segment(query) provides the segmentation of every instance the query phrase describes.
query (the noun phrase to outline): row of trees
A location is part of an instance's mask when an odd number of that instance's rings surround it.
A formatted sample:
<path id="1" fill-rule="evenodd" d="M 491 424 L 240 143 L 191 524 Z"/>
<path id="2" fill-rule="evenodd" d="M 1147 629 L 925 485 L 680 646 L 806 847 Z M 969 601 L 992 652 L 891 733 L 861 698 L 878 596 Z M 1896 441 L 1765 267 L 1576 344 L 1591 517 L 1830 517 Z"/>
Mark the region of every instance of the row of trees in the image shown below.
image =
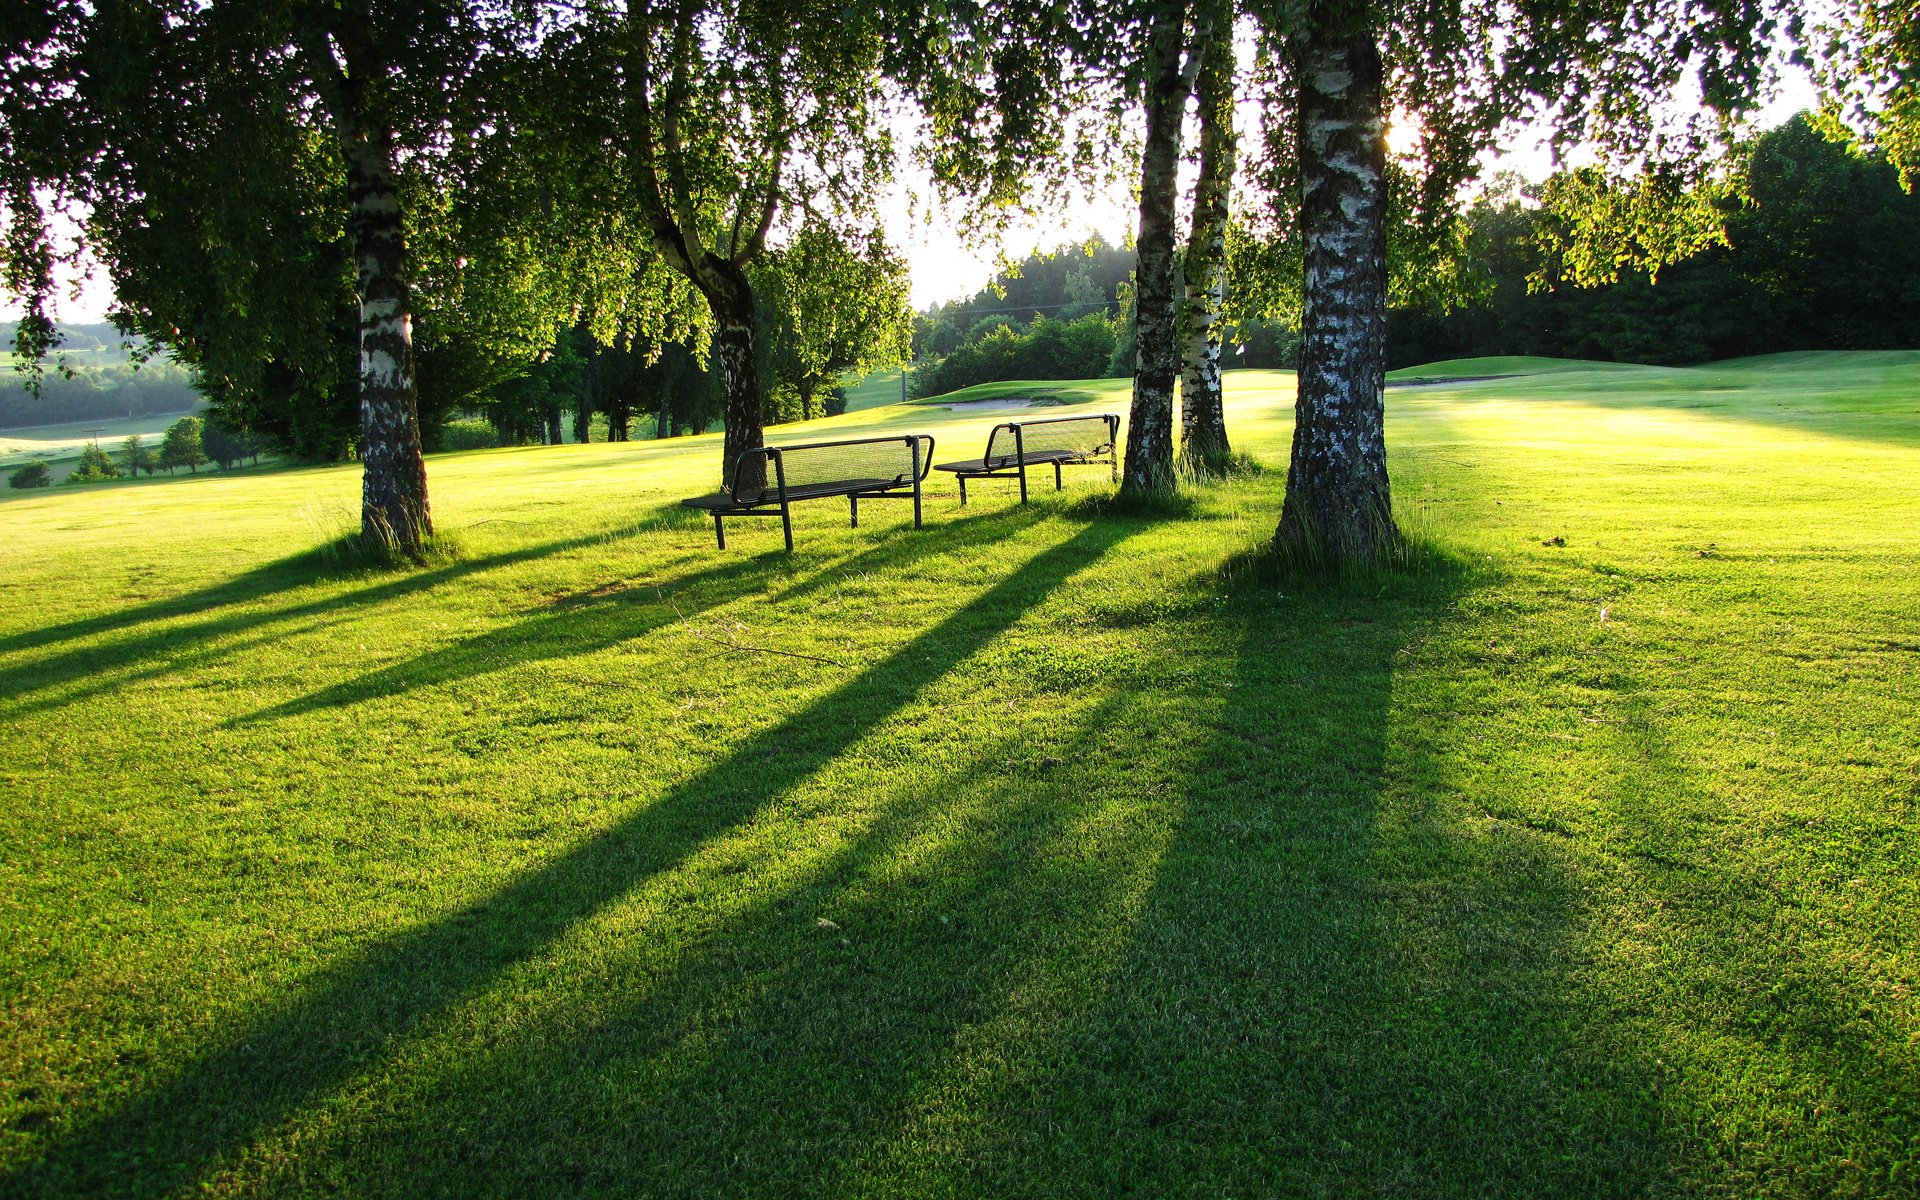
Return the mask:
<path id="1" fill-rule="evenodd" d="M 420 437 L 422 406 L 553 349 L 563 328 L 650 358 L 672 343 L 712 350 L 720 369 L 727 463 L 762 440 L 765 406 L 759 263 L 812 237 L 830 270 L 791 277 L 809 297 L 790 310 L 834 316 L 865 287 L 839 268 L 872 259 L 874 203 L 894 161 L 888 97 L 909 95 L 925 114 L 924 160 L 943 191 L 972 199 L 985 224 L 1115 160 L 1116 132 L 1139 128 L 1134 391 L 1123 487 L 1133 493 L 1171 488 L 1176 445 L 1201 468 L 1225 456 L 1217 386 L 1238 96 L 1258 94 L 1263 123 L 1249 164 L 1269 293 L 1290 295 L 1301 335 L 1300 396 L 1280 543 L 1303 550 L 1374 557 L 1394 543 L 1381 408 L 1389 290 L 1434 272 L 1464 183 L 1502 128 L 1538 116 L 1659 195 L 1701 172 L 1718 132 L 1710 120 L 1671 121 L 1663 107 L 1691 80 L 1716 114 L 1749 108 L 1765 88 L 1769 58 L 1783 43 L 1814 61 L 1841 113 L 1907 155 L 1915 110 L 1908 10 L 1869 5 L 1815 29 L 1786 0 L 1549 0 L 1524 6 L 1469 0 L 1410 10 L 1354 0 L 1238 6 L 1226 0 L 1076 0 L 1044 6 L 915 1 L 843 7 L 718 0 L 490 4 L 457 0 L 270 0 L 264 3 L 54 0 L 0 26 L 0 189 L 7 211 L 5 281 L 29 300 L 21 349 L 44 351 L 53 257 L 42 200 L 48 193 L 90 205 L 89 242 L 112 271 L 125 323 L 195 366 L 222 410 L 264 420 L 277 407 L 298 440 L 313 401 L 357 374 L 364 533 L 408 548 L 432 531 Z M 1660 230 L 1595 189 L 1569 252 L 1574 264 L 1660 266 L 1701 243 Z M 1384 136 L 1390 110 L 1415 114 L 1421 135 L 1413 157 L 1390 166 Z M 1200 168 L 1190 213 L 1178 213 L 1177 165 L 1191 143 Z M 1173 379 L 1185 373 L 1187 422 L 1172 428 Z M 1260 48 L 1250 73 L 1234 53 L 1241 39 Z"/>
<path id="2" fill-rule="evenodd" d="M 212 463 L 226 471 L 246 460 L 257 462 L 264 448 L 258 437 L 226 428 L 222 423 L 187 415 L 168 427 L 158 448 L 146 445 L 143 435 L 131 434 L 121 442 L 118 462 L 95 442 L 84 447 L 77 465 L 64 482 L 72 485 L 122 478 L 134 478 L 164 470 L 170 474 L 183 467 L 196 474 L 198 466 Z M 9 477 L 10 487 L 21 489 L 49 486 L 52 482 L 52 464 L 37 459 L 16 469 Z"/>

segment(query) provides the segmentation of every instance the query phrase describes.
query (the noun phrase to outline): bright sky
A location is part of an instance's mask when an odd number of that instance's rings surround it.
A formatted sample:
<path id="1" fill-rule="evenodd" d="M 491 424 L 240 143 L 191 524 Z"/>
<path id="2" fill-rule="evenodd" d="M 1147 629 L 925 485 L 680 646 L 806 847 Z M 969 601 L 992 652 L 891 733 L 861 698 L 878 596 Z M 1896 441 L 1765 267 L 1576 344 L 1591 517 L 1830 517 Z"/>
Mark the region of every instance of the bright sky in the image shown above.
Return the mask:
<path id="1" fill-rule="evenodd" d="M 887 208 L 886 223 L 892 243 L 909 260 L 914 308 L 973 295 L 992 278 L 1002 255 L 1016 261 L 1037 250 L 1050 250 L 1064 243 L 1083 241 L 1098 233 L 1114 245 L 1123 244 L 1135 220 L 1135 203 L 1124 183 L 1073 204 L 1068 211 L 1013 225 L 997 243 L 985 246 L 969 244 L 948 215 L 936 214 L 931 221 L 911 215 L 905 187 L 898 189 Z M 89 279 L 64 272 L 57 319 L 71 323 L 101 322 L 112 301 L 111 287 L 99 272 Z M 1545 177 L 1553 168 L 1539 133 L 1523 137 L 1494 160 L 1491 168 L 1514 170 L 1534 181 Z M 1802 72 L 1786 78 L 1778 95 L 1760 114 L 1756 126 L 1767 129 L 1814 102 L 1813 85 Z M 1243 138 L 1258 119 L 1257 109 L 1243 105 L 1240 121 Z M 21 307 L 9 297 L 0 308 L 0 319 L 14 319 Z"/>

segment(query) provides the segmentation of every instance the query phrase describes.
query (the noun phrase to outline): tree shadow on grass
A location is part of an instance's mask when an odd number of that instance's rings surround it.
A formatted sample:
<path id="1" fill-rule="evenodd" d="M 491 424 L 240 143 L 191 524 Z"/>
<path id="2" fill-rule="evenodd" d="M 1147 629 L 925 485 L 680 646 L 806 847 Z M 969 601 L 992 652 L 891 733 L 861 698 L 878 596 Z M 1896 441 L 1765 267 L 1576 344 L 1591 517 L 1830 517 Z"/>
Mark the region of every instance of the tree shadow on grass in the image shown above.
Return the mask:
<path id="1" fill-rule="evenodd" d="M 55 708 L 184 669 L 192 669 L 324 624 L 326 620 L 401 600 L 491 570 L 640 535 L 658 527 L 685 528 L 676 509 L 659 511 L 631 525 L 389 578 L 359 588 L 277 608 L 239 610 L 180 624 L 171 620 L 181 615 L 269 599 L 278 591 L 326 577 L 281 561 L 192 596 L 170 599 L 126 614 L 68 623 L 58 641 L 164 621 L 148 632 L 81 647 L 0 669 L 0 711 L 12 719 Z M 734 551 L 698 571 L 641 588 L 616 581 L 543 606 L 526 620 L 287 703 L 254 718 L 332 707 L 545 658 L 576 656 L 656 630 L 681 616 L 654 592 L 711 584 L 733 589 L 709 600 L 718 604 L 741 588 L 788 569 L 789 560 L 772 552 L 750 555 Z M 1041 514 L 1020 510 L 932 528 L 881 530 L 879 545 L 817 567 L 810 564 L 789 593 L 803 594 L 836 572 L 922 561 L 966 545 L 1002 539 L 1040 519 Z M 589 602 L 610 608 L 586 612 Z"/>
<path id="2" fill-rule="evenodd" d="M 1193 769 L 1176 803 L 1176 825 L 1116 962 L 1097 977 L 1101 987 L 980 1045 L 956 1035 L 956 1054 L 902 1103 L 892 1132 L 830 1191 L 941 1195 L 1639 1194 L 1657 1177 L 1664 1151 L 1638 1066 L 1583 1057 L 1572 1024 L 1579 1004 L 1569 965 L 1580 898 L 1562 865 L 1528 840 L 1479 838 L 1437 799 L 1453 787 L 1432 740 L 1453 740 L 1448 696 L 1400 685 L 1468 579 L 1445 571 L 1384 602 L 1364 592 L 1310 585 L 1284 600 L 1243 587 L 1225 618 L 1241 630 L 1231 679 L 1192 678 L 1191 729 Z"/>
<path id="3" fill-rule="evenodd" d="M 415 595 L 479 574 L 638 535 L 649 530 L 685 524 L 672 508 L 661 508 L 623 525 L 424 569 L 377 573 L 365 585 L 278 607 L 256 607 L 297 588 L 339 579 L 342 574 L 311 549 L 260 566 L 206 588 L 105 613 L 0 637 L 0 656 L 82 641 L 86 644 L 0 668 L 0 697 L 18 698 L 188 647 L 281 623 L 351 611 Z M 138 630 L 131 636 L 96 642 L 90 639 Z"/>
<path id="4" fill-rule="evenodd" d="M 380 1061 L 394 1044 L 447 1008 L 473 996 L 660 872 L 672 870 L 708 841 L 751 822 L 772 800 L 806 780 L 960 662 L 989 644 L 1068 577 L 1091 564 L 1130 530 L 1110 522 L 1085 528 L 1027 561 L 960 611 L 794 715 L 751 736 L 719 762 L 607 831 L 494 894 L 423 928 L 397 935 L 343 966 L 323 973 L 294 1000 L 233 1037 L 227 1047 L 188 1064 L 159 1088 L 54 1139 L 41 1155 L 6 1176 L 6 1191 L 33 1194 L 120 1192 L 150 1194 L 189 1184 L 299 1108 Z"/>
<path id="5" fill-rule="evenodd" d="M 61 1147 L 28 1181 L 54 1186 L 91 1145 L 187 1145 L 190 1166 L 135 1178 L 162 1185 L 229 1170 L 220 1182 L 283 1191 L 336 1185 L 364 1194 L 880 1194 L 895 1195 L 1630 1194 L 1657 1184 L 1665 1148 L 1635 1061 L 1596 1061 L 1579 1040 L 1572 959 L 1578 890 L 1546 844 L 1462 824 L 1453 775 L 1460 696 L 1422 656 L 1474 579 L 1449 570 L 1386 589 L 1241 578 L 1167 623 L 1159 606 L 1089 608 L 1085 638 L 1115 654 L 1096 676 L 1082 659 L 994 645 L 1019 616 L 1118 538 L 1098 525 L 1032 561 L 974 605 L 648 809 L 622 830 L 459 917 L 339 975 L 266 1027 L 270 1045 L 331 1028 L 328 1069 L 297 1059 L 291 1084 L 242 1089 L 251 1118 L 186 1140 L 207 1118 L 116 1116 Z M 895 764 L 863 742 L 918 697 L 912 719 L 952 722 Z M 190 1111 L 262 1044 L 262 1035 L 189 1074 L 203 1090 L 161 1096 Z M 924 689 L 975 655 L 971 666 L 1012 686 L 987 697 L 951 683 L 930 717 Z M 1024 713 L 1010 733 L 965 737 L 976 701 Z M 876 759 L 822 796 L 815 774 L 860 754 Z M 403 969 L 424 976 L 425 996 L 392 998 Z"/>

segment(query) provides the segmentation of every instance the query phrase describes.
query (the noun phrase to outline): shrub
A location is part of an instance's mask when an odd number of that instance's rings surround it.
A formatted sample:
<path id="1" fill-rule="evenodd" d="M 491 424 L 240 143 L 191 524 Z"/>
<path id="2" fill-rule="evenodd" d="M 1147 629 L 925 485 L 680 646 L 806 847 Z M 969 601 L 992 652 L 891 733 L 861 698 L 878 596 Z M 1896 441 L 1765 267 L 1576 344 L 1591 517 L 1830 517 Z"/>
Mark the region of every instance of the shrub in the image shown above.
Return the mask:
<path id="1" fill-rule="evenodd" d="M 16 489 L 23 489 L 50 486 L 52 481 L 50 464 L 39 459 L 27 463 L 12 472 L 9 478 L 9 487 Z"/>
<path id="2" fill-rule="evenodd" d="M 1012 380 L 1083 379 L 1110 374 L 1109 367 L 1119 336 L 1115 322 L 1100 312 L 1066 322 L 1038 316 L 1023 332 L 1004 321 L 982 322 L 984 333 L 931 366 L 918 369 L 912 378 L 916 396 L 938 395 L 982 383 Z"/>
<path id="3" fill-rule="evenodd" d="M 106 452 L 95 444 L 89 444 L 82 452 L 79 466 L 63 481 L 68 484 L 83 484 L 115 478 L 120 475 L 119 469 Z"/>
<path id="4" fill-rule="evenodd" d="M 440 440 L 441 448 L 446 451 L 455 451 L 492 448 L 500 445 L 499 434 L 492 424 L 481 418 L 464 418 L 448 421 L 442 426 Z"/>

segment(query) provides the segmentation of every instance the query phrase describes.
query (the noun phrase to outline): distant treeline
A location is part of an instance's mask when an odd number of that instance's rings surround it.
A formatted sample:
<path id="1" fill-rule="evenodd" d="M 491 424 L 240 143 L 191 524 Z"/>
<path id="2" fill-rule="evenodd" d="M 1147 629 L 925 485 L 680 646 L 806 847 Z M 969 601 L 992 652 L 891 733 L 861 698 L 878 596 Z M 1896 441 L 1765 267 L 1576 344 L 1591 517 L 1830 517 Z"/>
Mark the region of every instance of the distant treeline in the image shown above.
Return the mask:
<path id="1" fill-rule="evenodd" d="M 142 364 L 136 363 L 117 331 L 107 324 L 61 326 L 61 348 L 47 361 L 38 397 L 28 390 L 25 376 L 11 369 L 0 371 L 0 428 L 123 418 L 193 410 L 202 403 L 189 371 L 158 356 Z M 0 347 L 12 346 L 13 325 L 0 325 Z"/>
<path id="2" fill-rule="evenodd" d="M 1097 238 L 1090 243 L 1070 243 L 1027 258 L 973 297 L 936 306 L 916 314 L 913 347 L 917 367 L 912 384 L 916 396 L 931 396 L 986 382 L 1129 376 L 1134 370 L 1131 276 L 1136 255 Z M 1294 365 L 1299 339 L 1284 322 L 1251 319 L 1242 322 L 1228 354 L 1228 366 L 1269 368 Z"/>
<path id="3" fill-rule="evenodd" d="M 1112 246 L 1098 236 L 1090 242 L 1063 245 L 1048 253 L 1030 255 L 1011 270 L 999 273 L 990 285 L 967 299 L 948 302 L 916 315 L 912 352 L 918 361 L 937 359 L 983 337 L 995 327 L 1025 328 L 1037 315 L 1066 324 L 1092 314 L 1119 315 L 1135 264 L 1135 252 Z"/>
<path id="4" fill-rule="evenodd" d="M 1656 281 L 1629 271 L 1611 285 L 1587 288 L 1563 284 L 1543 225 L 1552 219 L 1527 189 L 1513 187 L 1474 206 L 1463 215 L 1457 277 L 1466 280 L 1471 299 L 1397 307 L 1388 317 L 1388 366 L 1394 368 L 1455 357 L 1529 355 L 1671 365 L 1794 350 L 1920 348 L 1920 197 L 1902 191 L 1893 168 L 1826 140 L 1801 116 L 1756 139 L 1746 154 L 1743 195 L 1719 201 L 1726 242 L 1666 268 Z M 1133 368 L 1129 278 L 1134 256 L 1096 241 L 1091 255 L 1078 245 L 1031 257 L 995 281 L 1006 296 L 989 291 L 917 314 L 914 340 L 916 393 L 933 395 L 989 381 L 1131 375 Z M 1300 339 L 1286 321 L 1247 319 L 1232 327 L 1226 367 L 1295 367 Z"/>
<path id="5" fill-rule="evenodd" d="M 1901 191 L 1895 170 L 1882 161 L 1860 157 L 1823 137 L 1801 116 L 1756 139 L 1746 166 L 1745 196 L 1722 203 L 1727 245 L 1709 248 L 1664 270 L 1656 281 L 1631 273 L 1608 287 L 1529 290 L 1528 277 L 1552 266 L 1541 250 L 1542 211 L 1517 195 L 1483 203 L 1467 214 L 1468 266 L 1490 285 L 1485 301 L 1446 312 L 1412 309 L 1391 313 L 1388 337 L 1390 368 L 1455 357 L 1533 355 L 1671 365 L 1786 351 L 1920 348 L 1920 196 Z"/>

